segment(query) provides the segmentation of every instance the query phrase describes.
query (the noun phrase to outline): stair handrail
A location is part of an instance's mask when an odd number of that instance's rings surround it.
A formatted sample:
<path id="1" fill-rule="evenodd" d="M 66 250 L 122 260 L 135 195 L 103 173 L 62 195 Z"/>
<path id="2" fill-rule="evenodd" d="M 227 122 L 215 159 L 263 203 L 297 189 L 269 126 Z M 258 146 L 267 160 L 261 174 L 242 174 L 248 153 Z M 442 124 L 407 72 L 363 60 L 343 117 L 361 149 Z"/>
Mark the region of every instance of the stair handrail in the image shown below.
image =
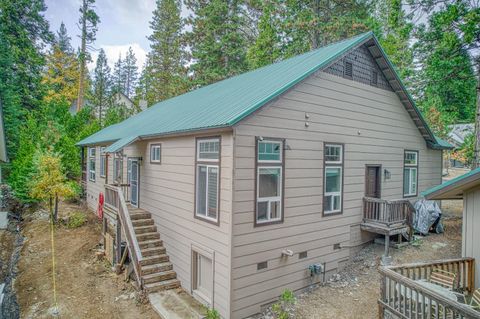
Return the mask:
<path id="1" fill-rule="evenodd" d="M 136 236 L 132 221 L 131 220 L 123 193 L 120 187 L 115 186 L 111 185 L 105 185 L 105 187 L 115 191 L 117 194 L 117 204 L 119 220 L 123 231 L 125 235 L 128 248 L 136 277 L 137 283 L 140 289 L 144 288 L 143 287 L 143 283 L 141 266 L 140 264 L 143 258 Z"/>

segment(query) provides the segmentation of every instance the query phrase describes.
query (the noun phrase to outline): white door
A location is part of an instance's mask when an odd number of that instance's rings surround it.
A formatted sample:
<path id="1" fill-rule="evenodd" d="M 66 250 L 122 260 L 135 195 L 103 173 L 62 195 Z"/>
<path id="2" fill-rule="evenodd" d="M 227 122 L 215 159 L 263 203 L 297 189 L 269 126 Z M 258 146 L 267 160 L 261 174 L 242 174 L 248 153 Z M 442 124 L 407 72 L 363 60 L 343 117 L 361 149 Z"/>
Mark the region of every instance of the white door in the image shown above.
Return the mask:
<path id="1" fill-rule="evenodd" d="M 138 203 L 139 187 L 138 183 L 139 175 L 139 170 L 138 159 L 129 159 L 129 172 L 130 194 L 130 200 L 131 204 L 138 207 Z"/>
<path id="2" fill-rule="evenodd" d="M 212 304 L 213 290 L 213 266 L 212 259 L 200 254 L 201 253 L 195 253 L 196 257 L 196 269 L 194 269 L 195 273 L 195 280 L 194 293 L 201 301 L 210 305 Z"/>

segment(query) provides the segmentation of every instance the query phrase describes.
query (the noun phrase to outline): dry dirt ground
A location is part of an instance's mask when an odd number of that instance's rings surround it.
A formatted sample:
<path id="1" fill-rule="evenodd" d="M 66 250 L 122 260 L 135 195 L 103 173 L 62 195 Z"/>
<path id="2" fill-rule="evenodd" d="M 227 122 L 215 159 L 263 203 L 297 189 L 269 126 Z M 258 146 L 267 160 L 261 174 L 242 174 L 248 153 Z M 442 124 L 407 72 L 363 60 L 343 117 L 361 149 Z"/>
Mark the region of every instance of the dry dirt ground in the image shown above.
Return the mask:
<path id="1" fill-rule="evenodd" d="M 142 302 L 130 283 L 125 283 L 123 274 L 118 276 L 111 271 L 107 263 L 97 258 L 96 253 L 100 237 L 101 224 L 92 213 L 86 212 L 87 220 L 86 224 L 78 228 L 70 229 L 63 225 L 57 226 L 55 232 L 56 286 L 59 314 L 58 318 L 159 318 L 149 305 Z M 52 318 L 53 295 L 51 247 L 49 222 L 47 213 L 37 213 L 27 216 L 22 231 L 25 238 L 25 242 L 18 267 L 19 273 L 15 285 L 22 318 Z M 62 204 L 60 210 L 60 217 L 68 216 L 71 212 L 81 210 L 78 205 Z"/>

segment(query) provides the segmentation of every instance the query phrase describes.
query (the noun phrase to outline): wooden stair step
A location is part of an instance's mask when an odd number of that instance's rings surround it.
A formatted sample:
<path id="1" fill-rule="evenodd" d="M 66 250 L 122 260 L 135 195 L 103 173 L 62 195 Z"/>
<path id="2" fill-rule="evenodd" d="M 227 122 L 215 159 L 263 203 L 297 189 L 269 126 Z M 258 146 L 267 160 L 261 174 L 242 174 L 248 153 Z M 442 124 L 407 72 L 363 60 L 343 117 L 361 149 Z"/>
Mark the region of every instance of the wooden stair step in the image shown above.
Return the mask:
<path id="1" fill-rule="evenodd" d="M 137 237 L 137 241 L 141 242 L 141 241 L 157 239 L 160 239 L 160 234 L 157 232 L 149 232 L 147 233 L 137 234 L 136 237 Z"/>
<path id="2" fill-rule="evenodd" d="M 150 256 L 146 257 L 140 262 L 141 266 L 148 265 L 150 265 L 158 263 L 168 262 L 169 260 L 169 256 L 165 254 L 160 254 L 162 255 Z"/>
<path id="3" fill-rule="evenodd" d="M 136 212 L 138 213 L 130 212 L 129 210 L 130 216 L 130 217 L 132 220 L 147 219 L 151 219 L 151 213 L 147 212 Z"/>
<path id="4" fill-rule="evenodd" d="M 146 248 L 142 249 L 141 247 L 141 252 L 142 256 L 146 257 L 156 255 L 166 254 L 166 250 L 165 247 L 161 246 L 155 246 L 157 247 Z"/>
<path id="5" fill-rule="evenodd" d="M 168 271 L 159 272 L 146 275 L 142 276 L 145 284 L 150 284 L 154 283 L 167 281 L 172 279 L 176 279 L 176 272 L 172 270 L 168 270 Z"/>
<path id="6" fill-rule="evenodd" d="M 138 238 L 137 239 L 140 249 L 144 249 L 156 247 L 159 247 L 163 245 L 163 241 L 159 239 L 156 239 L 139 241 Z"/>
<path id="7" fill-rule="evenodd" d="M 140 234 L 147 233 L 157 232 L 157 227 L 153 225 L 148 225 L 146 226 L 134 226 L 134 230 L 136 234 Z"/>
<path id="8" fill-rule="evenodd" d="M 134 227 L 146 226 L 150 225 L 154 225 L 154 220 L 150 218 L 151 219 L 144 219 L 132 220 L 132 223 Z"/>
<path id="9" fill-rule="evenodd" d="M 163 262 L 165 263 L 160 263 L 142 266 L 142 273 L 145 275 L 149 275 L 155 273 L 161 272 L 168 271 L 173 269 L 173 266 L 171 262 Z"/>
<path id="10" fill-rule="evenodd" d="M 177 279 L 172 279 L 170 280 L 148 284 L 145 285 L 145 288 L 149 293 L 154 292 L 171 289 L 179 288 L 180 286 L 180 281 Z"/>

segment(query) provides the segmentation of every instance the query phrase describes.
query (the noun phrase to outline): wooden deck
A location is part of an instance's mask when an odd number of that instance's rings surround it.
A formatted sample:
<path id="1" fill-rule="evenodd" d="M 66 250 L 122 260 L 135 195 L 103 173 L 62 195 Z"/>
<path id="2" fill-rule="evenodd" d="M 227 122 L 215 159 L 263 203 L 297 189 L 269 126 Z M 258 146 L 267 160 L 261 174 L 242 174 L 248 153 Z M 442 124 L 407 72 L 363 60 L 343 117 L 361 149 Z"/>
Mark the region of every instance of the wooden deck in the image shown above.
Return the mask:
<path id="1" fill-rule="evenodd" d="M 378 301 L 380 318 L 401 318 L 405 319 L 414 318 L 480 318 L 480 313 L 467 305 L 461 302 L 447 298 L 436 290 L 430 289 L 421 282 L 429 281 L 431 275 L 434 270 L 441 270 L 450 272 L 455 274 L 456 278 L 453 291 L 459 296 L 466 295 L 471 295 L 474 290 L 475 267 L 473 258 L 460 258 L 462 259 L 443 260 L 424 263 L 407 264 L 397 266 L 381 267 L 379 271 L 381 275 L 381 285 L 380 298 Z"/>

